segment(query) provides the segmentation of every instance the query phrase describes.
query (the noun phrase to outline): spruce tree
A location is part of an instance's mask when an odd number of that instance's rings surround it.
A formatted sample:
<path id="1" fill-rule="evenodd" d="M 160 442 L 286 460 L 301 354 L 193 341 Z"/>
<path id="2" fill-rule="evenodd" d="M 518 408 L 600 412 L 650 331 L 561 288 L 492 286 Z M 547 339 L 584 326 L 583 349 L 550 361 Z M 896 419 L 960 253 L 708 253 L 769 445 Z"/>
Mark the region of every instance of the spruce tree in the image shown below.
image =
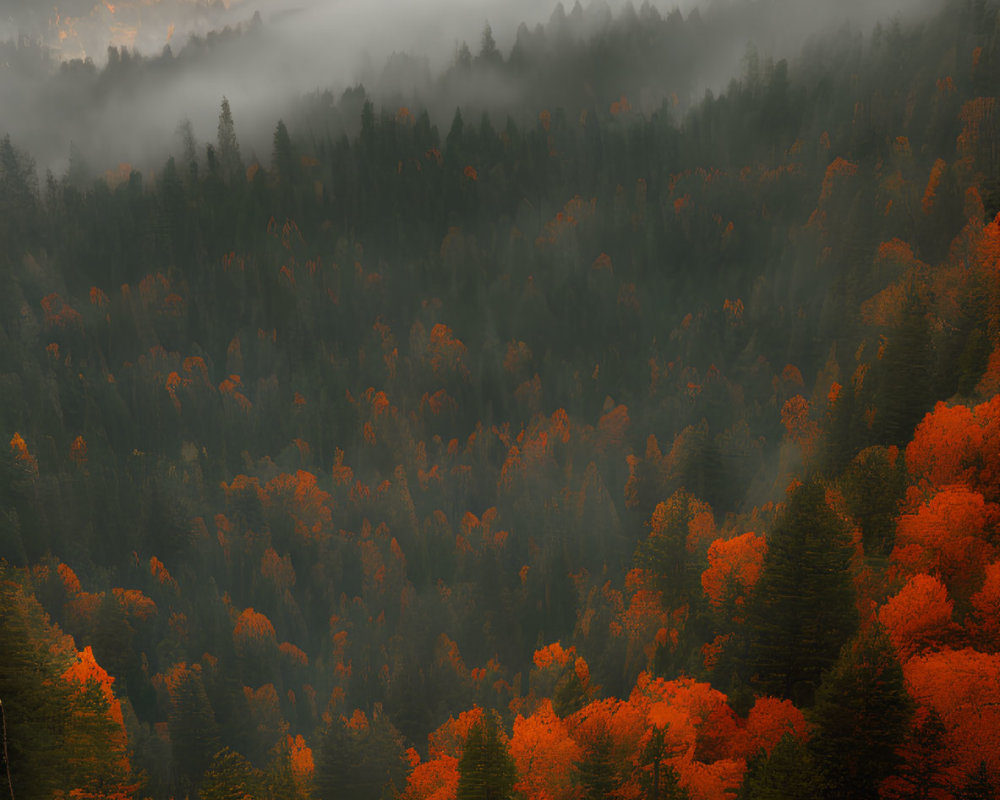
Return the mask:
<path id="1" fill-rule="evenodd" d="M 748 762 L 747 769 L 736 800 L 810 800 L 820 794 L 822 780 L 807 746 L 791 733 L 787 734 L 776 744 L 769 755 L 762 749 Z"/>
<path id="2" fill-rule="evenodd" d="M 809 705 L 824 670 L 833 664 L 843 643 L 851 636 L 858 624 L 849 569 L 851 552 L 846 528 L 827 504 L 823 486 L 812 480 L 799 486 L 791 493 L 784 513 L 768 537 L 768 548 L 761 575 L 748 608 L 749 644 L 748 676 L 759 692 L 791 699 L 799 705 Z"/>
<path id="3" fill-rule="evenodd" d="M 462 757 L 459 762 L 459 778 L 456 800 L 506 800 L 513 797 L 513 789 L 516 778 L 516 768 L 501 734 L 499 721 L 495 714 L 485 714 L 483 721 L 472 727 L 466 740 Z"/>
<path id="4" fill-rule="evenodd" d="M 866 800 L 877 798 L 880 783 L 895 771 L 900 762 L 899 749 L 905 740 L 914 706 L 905 688 L 902 668 L 887 634 L 877 623 L 844 646 L 836 663 L 826 676 L 817 694 L 816 704 L 811 716 L 816 728 L 810 743 L 812 753 L 825 777 L 826 795 L 831 800 Z"/>
<path id="5" fill-rule="evenodd" d="M 227 98 L 223 97 L 219 116 L 217 136 L 218 149 L 217 154 L 220 170 L 224 181 L 230 183 L 242 176 L 243 168 L 240 156 L 239 145 L 235 133 L 234 125 L 229 103 Z"/>

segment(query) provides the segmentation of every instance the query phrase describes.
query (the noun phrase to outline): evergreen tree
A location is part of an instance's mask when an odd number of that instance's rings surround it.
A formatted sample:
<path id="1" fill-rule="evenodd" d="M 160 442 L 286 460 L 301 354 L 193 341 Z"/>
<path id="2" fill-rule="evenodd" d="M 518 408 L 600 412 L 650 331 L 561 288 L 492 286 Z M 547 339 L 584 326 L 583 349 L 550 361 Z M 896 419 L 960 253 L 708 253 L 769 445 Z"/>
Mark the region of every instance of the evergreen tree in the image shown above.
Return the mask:
<path id="1" fill-rule="evenodd" d="M 168 723 L 174 763 L 182 788 L 190 789 L 196 785 L 220 748 L 218 726 L 200 672 L 197 668 L 184 669 L 178 677 L 178 682 L 171 692 L 171 708 L 168 719 Z"/>
<path id="2" fill-rule="evenodd" d="M 836 663 L 825 677 L 819 690 L 811 717 L 816 727 L 810 743 L 811 751 L 825 777 L 825 796 L 833 800 L 868 800 L 877 798 L 881 782 L 895 771 L 900 761 L 898 751 L 906 737 L 914 707 L 905 687 L 902 669 L 888 636 L 877 623 L 844 646 Z"/>
<path id="3" fill-rule="evenodd" d="M 577 782 L 583 789 L 583 800 L 602 800 L 611 797 L 621 782 L 618 772 L 618 765 L 613 751 L 614 743 L 609 732 L 603 731 L 581 760 L 577 763 L 575 773 Z"/>
<path id="4" fill-rule="evenodd" d="M 821 794 L 822 778 L 806 745 L 791 733 L 786 733 L 774 747 L 769 755 L 763 750 L 749 760 L 744 778 L 736 800 L 810 800 Z"/>
<path id="5" fill-rule="evenodd" d="M 507 800 L 513 797 L 513 789 L 517 776 L 516 769 L 501 733 L 499 720 L 495 714 L 485 714 L 483 721 L 473 726 L 468 735 L 459 764 L 459 777 L 456 800 Z"/>
<path id="6" fill-rule="evenodd" d="M 224 180 L 229 184 L 243 175 L 243 165 L 240 156 L 239 145 L 235 133 L 234 125 L 229 103 L 226 97 L 223 97 L 218 121 L 217 142 L 217 156 L 220 170 Z"/>
<path id="7" fill-rule="evenodd" d="M 761 692 L 791 699 L 799 705 L 809 705 L 824 670 L 836 660 L 841 646 L 857 627 L 857 616 L 849 571 L 850 555 L 849 540 L 844 525 L 827 503 L 823 486 L 813 480 L 794 488 L 788 499 L 786 509 L 768 537 L 768 546 L 761 575 L 750 602 L 748 612 L 749 657 L 748 676 Z"/>
<path id="8" fill-rule="evenodd" d="M 278 120 L 273 136 L 272 165 L 280 181 L 289 183 L 293 182 L 297 175 L 294 151 L 288 130 L 283 120 Z"/>
<path id="9" fill-rule="evenodd" d="M 259 797 L 262 787 L 262 777 L 246 758 L 227 747 L 225 747 L 214 755 L 201 783 L 199 790 L 200 800 L 243 800 L 247 797 Z"/>
<path id="10" fill-rule="evenodd" d="M 335 720 L 323 733 L 316 766 L 316 787 L 318 796 L 324 800 L 377 800 L 387 794 L 394 796 L 404 787 L 408 767 L 401 738 L 397 730 L 382 713 L 377 711 L 371 721 L 357 727 L 349 727 L 341 720 Z"/>
<path id="11" fill-rule="evenodd" d="M 883 444 L 903 445 L 910 439 L 915 427 L 932 406 L 931 379 L 929 368 L 931 364 L 931 347 L 927 303 L 917 288 L 911 286 L 904 306 L 900 323 L 891 333 L 879 366 L 880 381 L 875 399 L 877 432 Z"/>

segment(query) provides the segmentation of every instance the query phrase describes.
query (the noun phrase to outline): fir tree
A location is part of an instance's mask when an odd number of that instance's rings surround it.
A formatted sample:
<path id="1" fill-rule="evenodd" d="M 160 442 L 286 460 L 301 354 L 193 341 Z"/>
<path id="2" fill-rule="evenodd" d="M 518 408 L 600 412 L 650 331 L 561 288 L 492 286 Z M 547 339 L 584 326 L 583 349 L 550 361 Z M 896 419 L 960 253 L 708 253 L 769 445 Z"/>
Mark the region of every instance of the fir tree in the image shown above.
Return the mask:
<path id="1" fill-rule="evenodd" d="M 506 800 L 513 797 L 513 789 L 516 779 L 516 768 L 501 734 L 499 721 L 495 714 L 485 714 L 483 721 L 473 726 L 468 735 L 459 765 L 459 777 L 456 800 Z"/>
<path id="2" fill-rule="evenodd" d="M 239 178 L 243 172 L 243 166 L 240 156 L 239 145 L 235 133 L 234 125 L 228 99 L 223 97 L 218 121 L 217 142 L 218 146 L 217 155 L 220 170 L 224 181 L 230 183 Z"/>
<path id="3" fill-rule="evenodd" d="M 781 519 L 770 533 L 763 568 L 748 610 L 749 640 L 749 677 L 761 692 L 791 699 L 800 705 L 809 705 L 824 670 L 834 662 L 843 643 L 855 630 L 857 617 L 849 572 L 850 550 L 846 529 L 826 502 L 824 488 L 815 480 L 793 489 Z"/>
<path id="4" fill-rule="evenodd" d="M 876 624 L 844 646 L 836 663 L 826 676 L 818 692 L 812 715 L 816 730 L 810 742 L 811 750 L 825 776 L 826 796 L 832 800 L 866 800 L 877 797 L 880 783 L 895 771 L 900 761 L 898 750 L 905 740 L 914 707 L 905 687 L 902 669 L 888 636 L 881 627 Z"/>
<path id="5" fill-rule="evenodd" d="M 816 797 L 821 791 L 822 779 L 806 744 L 791 733 L 786 733 L 774 747 L 769 756 L 763 749 L 749 760 L 746 773 L 736 800 L 806 800 Z"/>

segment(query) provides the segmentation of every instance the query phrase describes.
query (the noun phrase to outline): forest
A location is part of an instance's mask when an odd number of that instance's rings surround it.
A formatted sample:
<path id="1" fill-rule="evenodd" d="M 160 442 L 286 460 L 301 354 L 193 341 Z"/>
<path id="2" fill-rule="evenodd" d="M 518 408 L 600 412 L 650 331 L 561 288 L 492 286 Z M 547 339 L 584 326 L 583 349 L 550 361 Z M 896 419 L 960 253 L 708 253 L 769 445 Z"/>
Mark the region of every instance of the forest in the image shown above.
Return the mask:
<path id="1" fill-rule="evenodd" d="M 106 164 L 74 147 L 61 174 L 40 167 L 32 140 L 0 134 L 0 700 L 5 726 L 0 795 L 18 798 L 149 800 L 774 800 L 967 800 L 1000 797 L 1000 9 L 998 0 L 950 0 L 926 16 L 825 32 L 785 59 L 743 44 L 741 67 L 721 91 L 701 91 L 711 41 L 730 41 L 753 7 L 739 4 L 702 11 L 556 9 L 546 25 L 521 26 L 510 51 L 499 49 L 489 26 L 411 97 L 396 88 L 319 90 L 294 97 L 258 149 L 241 138 L 240 108 L 219 97 L 217 135 L 203 142 L 181 118 L 174 153 L 147 164 Z M 61 61 L 27 37 L 0 44 L 0 78 L 43 74 L 45 98 L 137 92 L 237 41 L 254 41 L 266 24 L 260 18 L 154 56 L 110 47 L 106 64 Z M 476 87 L 520 87 L 497 102 Z M 385 74 L 413 66 L 399 55 Z"/>

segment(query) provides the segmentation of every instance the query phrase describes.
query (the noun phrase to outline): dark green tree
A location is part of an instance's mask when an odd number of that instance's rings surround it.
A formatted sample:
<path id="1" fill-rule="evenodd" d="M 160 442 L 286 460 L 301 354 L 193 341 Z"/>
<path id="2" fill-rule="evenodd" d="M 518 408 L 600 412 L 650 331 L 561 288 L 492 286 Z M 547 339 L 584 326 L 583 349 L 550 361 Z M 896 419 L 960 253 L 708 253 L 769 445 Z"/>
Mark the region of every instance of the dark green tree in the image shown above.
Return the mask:
<path id="1" fill-rule="evenodd" d="M 482 722 L 473 726 L 468 735 L 459 764 L 459 778 L 456 800 L 506 800 L 513 797 L 513 788 L 517 777 L 516 768 L 501 734 L 500 721 L 495 713 L 486 713 Z"/>
<path id="2" fill-rule="evenodd" d="M 199 669 L 185 669 L 178 677 L 178 682 L 171 693 L 171 707 L 168 719 L 168 726 L 175 767 L 182 789 L 189 790 L 197 784 L 220 748 L 218 727 Z"/>
<path id="3" fill-rule="evenodd" d="M 284 182 L 293 182 L 298 173 L 292 142 L 287 128 L 283 120 L 279 120 L 277 124 L 273 135 L 272 166 L 279 179 Z"/>
<path id="4" fill-rule="evenodd" d="M 220 171 L 225 182 L 231 183 L 243 175 L 243 166 L 229 103 L 227 98 L 223 97 L 218 121 L 217 142 L 217 155 Z"/>
<path id="5" fill-rule="evenodd" d="M 622 782 L 618 771 L 619 765 L 614 752 L 614 742 L 609 732 L 603 731 L 576 765 L 575 772 L 576 782 L 582 787 L 584 800 L 604 800 L 612 795 Z"/>
<path id="6" fill-rule="evenodd" d="M 844 646 L 837 661 L 823 679 L 810 717 L 816 728 L 810 742 L 810 749 L 825 778 L 825 796 L 833 800 L 872 800 L 878 797 L 880 783 L 895 772 L 900 762 L 899 749 L 906 739 L 914 705 L 905 688 L 902 668 L 886 632 L 876 623 Z"/>
<path id="7" fill-rule="evenodd" d="M 262 776 L 245 757 L 225 746 L 213 757 L 210 765 L 204 775 L 199 790 L 200 800 L 244 800 L 246 796 L 259 797 L 262 789 Z"/>
<path id="8" fill-rule="evenodd" d="M 791 733 L 787 734 L 776 744 L 769 755 L 763 749 L 749 760 L 744 778 L 736 800 L 810 800 L 822 793 L 822 777 L 818 770 L 806 744 Z"/>
<path id="9" fill-rule="evenodd" d="M 814 479 L 794 489 L 788 499 L 786 509 L 768 537 L 768 548 L 760 578 L 750 601 L 748 610 L 749 662 L 747 671 L 750 681 L 763 693 L 791 699 L 799 705 L 809 705 L 824 670 L 834 663 L 842 644 L 856 631 L 857 619 L 849 567 L 851 553 L 846 527 L 826 502 L 824 487 Z"/>
<path id="10" fill-rule="evenodd" d="M 378 711 L 367 725 L 349 727 L 341 720 L 335 720 L 323 733 L 317 758 L 315 784 L 318 797 L 324 800 L 354 799 L 361 800 L 377 800 L 385 796 L 394 796 L 404 788 L 408 767 L 401 737 L 396 729 L 384 715 Z"/>

